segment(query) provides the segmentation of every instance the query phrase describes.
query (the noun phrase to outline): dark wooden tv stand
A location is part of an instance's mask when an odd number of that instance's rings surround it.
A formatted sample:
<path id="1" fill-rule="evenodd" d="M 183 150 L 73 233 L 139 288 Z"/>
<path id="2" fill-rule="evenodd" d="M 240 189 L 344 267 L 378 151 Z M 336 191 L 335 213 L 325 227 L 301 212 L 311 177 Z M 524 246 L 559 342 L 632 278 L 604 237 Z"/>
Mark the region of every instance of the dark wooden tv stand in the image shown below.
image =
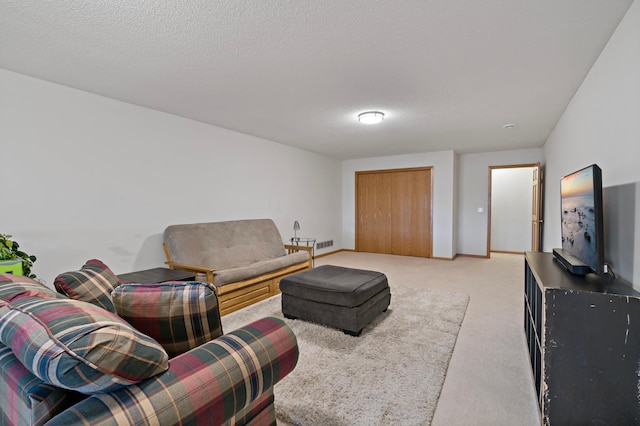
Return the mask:
<path id="1" fill-rule="evenodd" d="M 640 424 L 640 294 L 625 282 L 608 275 L 572 275 L 558 264 L 551 253 L 527 252 L 525 258 L 525 292 L 524 327 L 530 355 L 533 376 L 540 406 L 542 423 L 546 425 L 583 424 Z"/>

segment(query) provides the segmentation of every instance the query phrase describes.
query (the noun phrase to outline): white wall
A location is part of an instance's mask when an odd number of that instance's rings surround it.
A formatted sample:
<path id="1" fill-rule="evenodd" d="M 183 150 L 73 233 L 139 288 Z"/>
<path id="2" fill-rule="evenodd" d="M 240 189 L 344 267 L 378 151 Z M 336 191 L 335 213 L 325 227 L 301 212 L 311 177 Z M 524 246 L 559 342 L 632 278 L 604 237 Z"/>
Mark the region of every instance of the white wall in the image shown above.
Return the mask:
<path id="1" fill-rule="evenodd" d="M 343 227 L 342 243 L 344 248 L 355 249 L 355 171 L 396 169 L 418 167 L 432 167 L 432 207 L 433 241 L 432 256 L 442 258 L 453 258 L 455 254 L 454 233 L 454 185 L 455 155 L 453 151 L 442 151 L 429 153 L 372 158 L 353 160 L 345 160 L 342 167 Z"/>
<path id="2" fill-rule="evenodd" d="M 578 90 L 544 146 L 544 154 L 546 165 L 544 250 L 548 251 L 560 246 L 559 181 L 562 176 L 596 162 L 602 168 L 604 188 L 640 182 L 640 90 L 640 2 L 635 0 L 616 31 Z M 627 278 L 640 288 L 640 243 L 637 231 L 640 227 L 640 215 L 636 214 L 635 230 L 627 228 L 627 232 L 635 235 L 633 270 Z M 607 235 L 606 239 L 616 240 L 621 235 Z M 615 270 L 617 259 L 608 259 L 605 253 L 605 258 L 612 263 Z M 636 212 L 640 211 L 636 204 Z"/>
<path id="3" fill-rule="evenodd" d="M 161 232 L 170 224 L 267 217 L 274 219 L 284 239 L 291 237 L 294 220 L 299 220 L 302 228 L 298 235 L 317 237 L 319 241 L 334 238 L 335 246 L 325 251 L 341 247 L 341 165 L 340 161 L 250 136 L 5 71 L 0 69 L 0 136 L 4 198 L 0 214 L 0 233 L 12 234 L 24 250 L 37 256 L 33 271 L 50 285 L 58 273 L 79 267 L 89 258 L 101 258 L 118 273 L 164 265 Z"/>
<path id="4" fill-rule="evenodd" d="M 495 251 L 522 252 L 531 250 L 531 228 L 533 187 L 532 186 L 532 175 L 534 168 L 524 167 L 520 168 L 501 168 L 492 170 L 491 181 L 491 239 L 490 250 Z"/>
<path id="5" fill-rule="evenodd" d="M 525 150 L 499 151 L 487 153 L 465 154 L 459 156 L 458 217 L 458 238 L 457 245 L 459 254 L 487 256 L 488 219 L 489 185 L 489 166 L 496 166 L 515 165 L 522 164 L 534 164 L 542 160 L 542 149 L 529 149 Z M 484 210 L 481 214 L 476 210 L 480 207 Z"/>

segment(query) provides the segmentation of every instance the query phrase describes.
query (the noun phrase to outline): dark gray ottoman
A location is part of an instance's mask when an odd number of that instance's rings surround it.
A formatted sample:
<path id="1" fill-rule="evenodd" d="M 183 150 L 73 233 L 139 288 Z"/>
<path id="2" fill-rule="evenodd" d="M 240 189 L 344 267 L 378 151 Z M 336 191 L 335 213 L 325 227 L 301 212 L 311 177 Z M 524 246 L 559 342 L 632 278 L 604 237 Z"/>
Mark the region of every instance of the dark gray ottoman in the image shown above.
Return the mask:
<path id="1" fill-rule="evenodd" d="M 382 312 L 386 311 L 390 303 L 391 296 L 386 275 L 380 272 L 348 268 L 330 265 L 324 265 L 319 267 L 283 278 L 280 282 L 280 289 L 282 293 L 282 311 L 285 318 L 307 320 L 341 329 L 347 334 L 359 336 L 363 328 Z"/>

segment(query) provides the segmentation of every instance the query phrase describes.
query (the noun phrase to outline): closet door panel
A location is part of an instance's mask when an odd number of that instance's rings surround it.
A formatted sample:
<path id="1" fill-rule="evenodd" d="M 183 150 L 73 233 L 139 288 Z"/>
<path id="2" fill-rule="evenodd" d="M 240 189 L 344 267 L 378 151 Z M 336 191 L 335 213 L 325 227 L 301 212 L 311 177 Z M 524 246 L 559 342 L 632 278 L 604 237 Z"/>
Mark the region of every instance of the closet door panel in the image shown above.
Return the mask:
<path id="1" fill-rule="evenodd" d="M 406 169 L 356 173 L 356 251 L 426 257 L 431 257 L 431 168 L 421 168 L 419 169 Z"/>
<path id="2" fill-rule="evenodd" d="M 391 194 L 392 212 L 391 217 L 392 225 L 392 254 L 426 257 L 430 257 L 430 225 L 431 221 L 430 214 L 430 197 L 431 187 L 430 170 L 412 170 L 391 173 Z"/>
<path id="3" fill-rule="evenodd" d="M 356 237 L 356 250 L 361 251 L 379 253 L 390 253 L 392 233 L 391 222 L 391 198 L 390 178 L 387 173 L 364 173 L 357 175 L 356 188 L 357 192 L 356 197 L 357 222 Z"/>

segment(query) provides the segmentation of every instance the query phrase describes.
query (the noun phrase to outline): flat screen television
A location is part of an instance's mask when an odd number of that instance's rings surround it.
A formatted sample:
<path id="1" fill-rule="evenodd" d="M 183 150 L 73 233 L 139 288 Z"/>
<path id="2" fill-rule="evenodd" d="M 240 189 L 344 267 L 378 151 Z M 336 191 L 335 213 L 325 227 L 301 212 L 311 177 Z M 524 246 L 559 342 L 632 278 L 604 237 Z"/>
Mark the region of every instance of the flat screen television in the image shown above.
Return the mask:
<path id="1" fill-rule="evenodd" d="M 565 176 L 561 180 L 561 219 L 562 249 L 554 249 L 553 252 L 557 259 L 566 269 L 575 274 L 583 275 L 592 272 L 599 274 L 604 273 L 603 205 L 602 198 L 602 181 L 601 168 L 594 164 Z"/>

